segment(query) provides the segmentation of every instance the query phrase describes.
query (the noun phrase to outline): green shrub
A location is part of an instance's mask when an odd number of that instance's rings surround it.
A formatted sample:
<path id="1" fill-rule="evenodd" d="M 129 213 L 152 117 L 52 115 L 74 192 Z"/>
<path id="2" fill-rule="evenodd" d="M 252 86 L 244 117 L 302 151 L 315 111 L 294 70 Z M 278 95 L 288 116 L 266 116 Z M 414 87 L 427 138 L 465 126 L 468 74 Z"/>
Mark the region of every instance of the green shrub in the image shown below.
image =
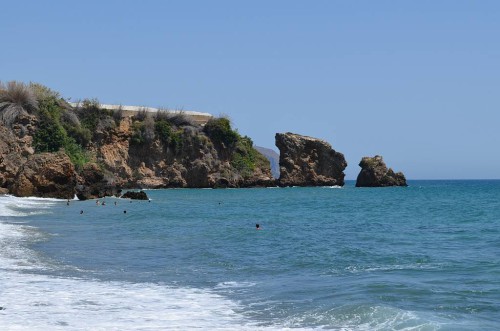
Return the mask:
<path id="1" fill-rule="evenodd" d="M 250 137 L 245 136 L 239 138 L 234 152 L 231 160 L 231 164 L 244 178 L 248 177 L 252 175 L 256 167 L 269 167 L 269 161 L 255 149 L 253 147 L 253 142 Z"/>
<path id="2" fill-rule="evenodd" d="M 144 123 L 142 122 L 136 122 L 138 121 L 132 123 L 132 134 L 130 140 L 130 144 L 133 145 L 141 145 L 145 143 L 145 140 L 142 132 L 144 127 Z"/>
<path id="3" fill-rule="evenodd" d="M 172 134 L 172 129 L 171 125 L 168 121 L 164 119 L 161 119 L 156 121 L 155 126 L 155 130 L 157 135 L 164 145 L 168 145 L 170 142 Z"/>
<path id="4" fill-rule="evenodd" d="M 113 113 L 112 111 L 100 108 L 99 100 L 95 99 L 85 99 L 77 108 L 77 113 L 80 119 L 81 125 L 92 132 L 96 132 L 99 126 L 103 127 L 102 123 L 106 123 L 108 119 L 112 117 Z M 105 125 L 103 126 L 108 127 L 110 125 Z"/>
<path id="5" fill-rule="evenodd" d="M 91 133 L 89 129 L 80 126 L 80 122 L 74 113 L 69 113 L 66 109 L 62 108 L 58 94 L 41 85 L 37 85 L 38 105 L 39 124 L 34 136 L 33 144 L 36 152 L 56 152 L 63 149 L 77 169 L 81 170 L 85 164 L 91 160 L 83 147 L 89 143 L 91 138 Z"/>
<path id="6" fill-rule="evenodd" d="M 183 134 L 183 130 L 179 130 L 174 132 L 173 132 L 170 139 L 170 144 L 174 150 L 177 155 L 182 149 L 184 145 Z"/>
<path id="7" fill-rule="evenodd" d="M 65 145 L 65 141 L 67 137 L 66 133 L 64 129 L 60 124 L 49 117 L 45 117 L 40 120 L 39 126 L 33 138 L 33 144 L 36 152 L 57 152 Z"/>
<path id="8" fill-rule="evenodd" d="M 62 112 L 64 111 L 58 104 L 56 97 L 47 93 L 45 94 L 39 94 L 42 98 L 38 100 L 39 107 L 38 111 L 39 121 L 38 128 L 35 133 L 33 142 L 36 152 L 56 152 L 64 146 L 67 134 L 60 121 Z"/>
<path id="9" fill-rule="evenodd" d="M 227 148 L 234 147 L 239 138 L 239 134 L 235 131 L 231 129 L 230 121 L 226 118 L 222 117 L 220 118 L 213 118 L 208 121 L 205 125 L 203 129 L 207 135 L 213 142 L 217 144 L 222 145 Z"/>
<path id="10" fill-rule="evenodd" d="M 75 126 L 63 125 L 69 137 L 72 137 L 75 141 L 78 144 L 83 147 L 85 147 L 90 143 L 92 138 L 92 134 L 89 129 L 79 126 Z"/>
<path id="11" fill-rule="evenodd" d="M 78 171 L 82 170 L 84 165 L 90 162 L 90 158 L 87 152 L 71 137 L 66 137 L 64 144 L 64 148 L 65 152 L 69 157 L 75 167 Z"/>

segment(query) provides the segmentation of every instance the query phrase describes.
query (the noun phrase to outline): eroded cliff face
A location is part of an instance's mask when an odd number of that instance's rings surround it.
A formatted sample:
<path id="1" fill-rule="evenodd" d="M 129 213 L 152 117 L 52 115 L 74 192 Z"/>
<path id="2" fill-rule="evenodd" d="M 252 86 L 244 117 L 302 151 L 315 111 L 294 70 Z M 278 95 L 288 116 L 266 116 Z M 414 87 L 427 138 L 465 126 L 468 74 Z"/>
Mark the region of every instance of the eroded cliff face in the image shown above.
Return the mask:
<path id="1" fill-rule="evenodd" d="M 268 160 L 254 149 L 250 138 L 241 136 L 231 128 L 228 119 L 214 119 L 210 133 L 197 122 L 182 115 L 140 113 L 136 116 L 125 116 L 121 113 L 99 108 L 98 103 L 88 102 L 80 108 L 72 108 L 50 91 L 45 89 L 38 109 L 21 112 L 8 123 L 0 122 L 0 193 L 9 193 L 19 196 L 31 196 L 69 198 L 87 199 L 119 194 L 122 188 L 174 188 L 179 187 L 196 188 L 241 187 L 268 186 L 275 185 Z M 44 147 L 58 151 L 42 153 Z"/>
<path id="2" fill-rule="evenodd" d="M 276 133 L 276 145 L 280 151 L 280 171 L 279 186 L 325 186 L 344 185 L 344 170 L 347 164 L 343 154 L 335 151 L 329 143 L 319 139 L 292 133 Z"/>
<path id="3" fill-rule="evenodd" d="M 34 153 L 32 145 L 33 140 L 32 136 L 36 129 L 37 121 L 36 117 L 28 115 L 26 116 L 21 116 L 12 126 L 12 128 L 8 128 L 0 123 L 0 187 L 5 189 L 8 193 L 8 188 L 12 186 L 20 168 L 26 161 L 28 157 Z"/>
<path id="4" fill-rule="evenodd" d="M 388 169 L 382 157 L 382 156 L 377 155 L 373 157 L 363 157 L 358 166 L 362 168 L 357 178 L 356 187 L 376 187 L 399 186 L 407 186 L 406 180 L 404 174 L 401 172 L 396 173 L 390 168 Z"/>
<path id="5" fill-rule="evenodd" d="M 117 186 L 126 188 L 130 187 L 151 188 L 201 188 L 234 187 L 268 186 L 274 183 L 270 170 L 269 162 L 261 155 L 260 162 L 251 169 L 237 170 L 234 163 L 234 156 L 237 151 L 237 147 L 217 146 L 203 131 L 201 127 L 187 125 L 173 127 L 177 139 L 175 143 L 170 142 L 157 136 L 150 141 L 134 143 L 132 138 L 134 134 L 132 118 L 127 117 L 121 120 L 119 126 L 102 134 L 102 139 L 94 143 L 91 149 L 102 163 L 104 171 L 104 179 Z"/>
<path id="6" fill-rule="evenodd" d="M 22 197 L 34 196 L 41 197 L 59 198 L 72 199 L 75 194 L 75 188 L 77 181 L 75 169 L 68 156 L 63 153 L 43 153 L 30 155 L 25 163 L 20 167 L 10 191 L 14 195 Z"/>

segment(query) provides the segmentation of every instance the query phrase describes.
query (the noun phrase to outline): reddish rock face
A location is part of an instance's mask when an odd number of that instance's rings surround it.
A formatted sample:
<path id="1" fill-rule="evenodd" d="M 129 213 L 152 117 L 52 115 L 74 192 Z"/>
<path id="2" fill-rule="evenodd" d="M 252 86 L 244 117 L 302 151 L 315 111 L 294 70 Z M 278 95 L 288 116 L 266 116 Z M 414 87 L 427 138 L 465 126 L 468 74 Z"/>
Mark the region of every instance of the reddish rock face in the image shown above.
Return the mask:
<path id="1" fill-rule="evenodd" d="M 344 170 L 347 164 L 343 154 L 335 151 L 330 144 L 322 140 L 306 136 L 290 133 L 276 133 L 276 145 L 280 151 L 280 171 L 279 186 L 323 186 L 344 185 Z"/>
<path id="2" fill-rule="evenodd" d="M 0 186 L 8 190 L 13 184 L 20 166 L 26 161 L 26 157 L 22 154 L 22 148 L 18 142 L 18 137 L 16 137 L 12 131 L 0 124 Z"/>
<path id="3" fill-rule="evenodd" d="M 376 187 L 399 186 L 407 186 L 406 180 L 404 174 L 400 172 L 396 173 L 390 168 L 388 169 L 382 157 L 382 156 L 377 155 L 373 157 L 363 157 L 358 166 L 362 168 L 357 178 L 356 187 Z"/>
<path id="4" fill-rule="evenodd" d="M 30 196 L 58 198 L 73 198 L 75 194 L 75 187 L 77 179 L 74 167 L 68 156 L 62 153 L 42 153 L 29 156 L 27 160 L 20 168 L 15 180 L 14 184 L 11 189 L 12 194 L 23 197 Z"/>

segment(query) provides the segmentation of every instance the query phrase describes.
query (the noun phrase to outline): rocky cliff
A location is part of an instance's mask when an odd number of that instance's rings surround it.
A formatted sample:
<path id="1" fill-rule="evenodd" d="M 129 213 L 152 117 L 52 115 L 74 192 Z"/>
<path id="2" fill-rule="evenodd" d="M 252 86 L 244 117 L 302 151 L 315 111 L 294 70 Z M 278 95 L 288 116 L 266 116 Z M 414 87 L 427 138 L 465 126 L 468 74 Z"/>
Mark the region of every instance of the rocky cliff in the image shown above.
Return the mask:
<path id="1" fill-rule="evenodd" d="M 5 85 L 0 84 L 0 192 L 7 192 L 21 196 L 29 195 L 47 197 L 72 198 L 75 194 L 82 199 L 118 194 L 121 188 L 164 188 L 177 187 L 196 188 L 274 186 L 275 181 L 271 174 L 269 161 L 254 148 L 252 140 L 237 133 L 226 118 L 214 118 L 201 125 L 182 112 L 172 114 L 160 111 L 154 114 L 139 111 L 133 116 L 127 116 L 119 109 L 113 110 L 103 109 L 96 100 L 85 100 L 74 107 L 65 102 L 57 93 L 41 85 L 12 82 Z"/>
<path id="2" fill-rule="evenodd" d="M 77 181 L 77 177 L 74 166 L 68 156 L 63 153 L 42 153 L 32 155 L 28 157 L 26 162 L 20 167 L 10 191 L 14 195 L 22 197 L 34 196 L 56 198 L 72 199 L 75 194 L 75 188 Z"/>
<path id="3" fill-rule="evenodd" d="M 407 186 L 404 174 L 400 172 L 396 173 L 390 168 L 388 169 L 382 157 L 382 156 L 377 155 L 373 157 L 363 157 L 358 166 L 362 168 L 357 178 L 356 187 L 375 187 L 398 186 Z"/>
<path id="4" fill-rule="evenodd" d="M 335 151 L 330 144 L 322 140 L 306 136 L 290 133 L 276 133 L 276 145 L 280 151 L 280 171 L 279 186 L 323 186 L 344 185 L 344 170 L 347 164 L 343 154 Z"/>

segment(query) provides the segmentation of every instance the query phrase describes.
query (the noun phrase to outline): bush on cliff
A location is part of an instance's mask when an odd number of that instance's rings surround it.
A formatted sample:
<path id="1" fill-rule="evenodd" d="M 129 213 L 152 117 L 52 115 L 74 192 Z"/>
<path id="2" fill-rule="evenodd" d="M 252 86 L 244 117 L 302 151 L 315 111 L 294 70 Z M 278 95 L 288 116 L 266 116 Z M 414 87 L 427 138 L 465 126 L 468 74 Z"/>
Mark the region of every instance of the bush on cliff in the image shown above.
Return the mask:
<path id="1" fill-rule="evenodd" d="M 39 107 L 38 111 L 39 123 L 38 128 L 34 136 L 33 144 L 36 152 L 40 153 L 43 152 L 57 152 L 63 147 L 67 138 L 67 134 L 60 122 L 61 115 L 63 111 L 59 105 L 55 96 L 43 93 L 38 95 L 39 99 L 38 100 Z"/>
<path id="2" fill-rule="evenodd" d="M 83 100 L 76 110 L 82 126 L 84 128 L 95 134 L 95 133 L 111 127 L 115 125 L 115 121 L 113 117 L 113 111 L 101 109 L 100 104 L 98 100 L 94 98 L 95 99 L 87 99 Z"/>
<path id="3" fill-rule="evenodd" d="M 155 130 L 157 135 L 162 142 L 163 144 L 167 145 L 171 142 L 170 141 L 172 134 L 172 127 L 170 123 L 166 120 L 160 118 L 159 121 L 157 116 L 157 120 L 155 123 Z"/>
<path id="4" fill-rule="evenodd" d="M 236 144 L 235 150 L 232 156 L 231 165 L 245 178 L 250 177 L 253 173 L 256 167 L 264 168 L 262 167 L 269 167 L 269 161 L 261 154 L 257 150 L 253 148 L 253 142 L 250 137 L 245 136 L 239 138 Z"/>
<path id="5" fill-rule="evenodd" d="M 147 115 L 143 121 L 134 121 L 132 125 L 132 135 L 129 142 L 133 145 L 141 145 L 147 143 L 151 143 L 155 138 L 155 124 L 153 118 Z"/>
<path id="6" fill-rule="evenodd" d="M 207 135 L 213 142 L 217 144 L 222 145 L 227 148 L 235 147 L 234 146 L 239 139 L 239 135 L 236 131 L 232 130 L 229 119 L 224 117 L 219 118 L 213 118 L 208 121 L 205 125 L 203 129 Z"/>
<path id="7" fill-rule="evenodd" d="M 74 133 L 78 138 L 81 134 L 83 141 L 85 132 L 78 125 L 79 121 L 71 116 L 64 116 L 68 111 L 61 106 L 61 101 L 56 93 L 36 83 L 35 89 L 38 100 L 38 111 L 39 123 L 38 128 L 33 138 L 33 145 L 36 153 L 49 152 L 56 152 L 63 149 L 77 169 L 79 169 L 90 160 L 81 143 L 72 136 Z M 67 118 L 64 125 L 61 122 L 63 118 Z M 89 137 L 85 137 L 87 144 L 90 139 Z M 73 134 L 68 135 L 68 131 Z"/>
<path id="8" fill-rule="evenodd" d="M 26 115 L 35 111 L 38 107 L 38 103 L 33 89 L 29 86 L 20 82 L 10 81 L 5 85 L 0 82 L 0 120 L 5 126 L 10 127 L 20 115 Z"/>

